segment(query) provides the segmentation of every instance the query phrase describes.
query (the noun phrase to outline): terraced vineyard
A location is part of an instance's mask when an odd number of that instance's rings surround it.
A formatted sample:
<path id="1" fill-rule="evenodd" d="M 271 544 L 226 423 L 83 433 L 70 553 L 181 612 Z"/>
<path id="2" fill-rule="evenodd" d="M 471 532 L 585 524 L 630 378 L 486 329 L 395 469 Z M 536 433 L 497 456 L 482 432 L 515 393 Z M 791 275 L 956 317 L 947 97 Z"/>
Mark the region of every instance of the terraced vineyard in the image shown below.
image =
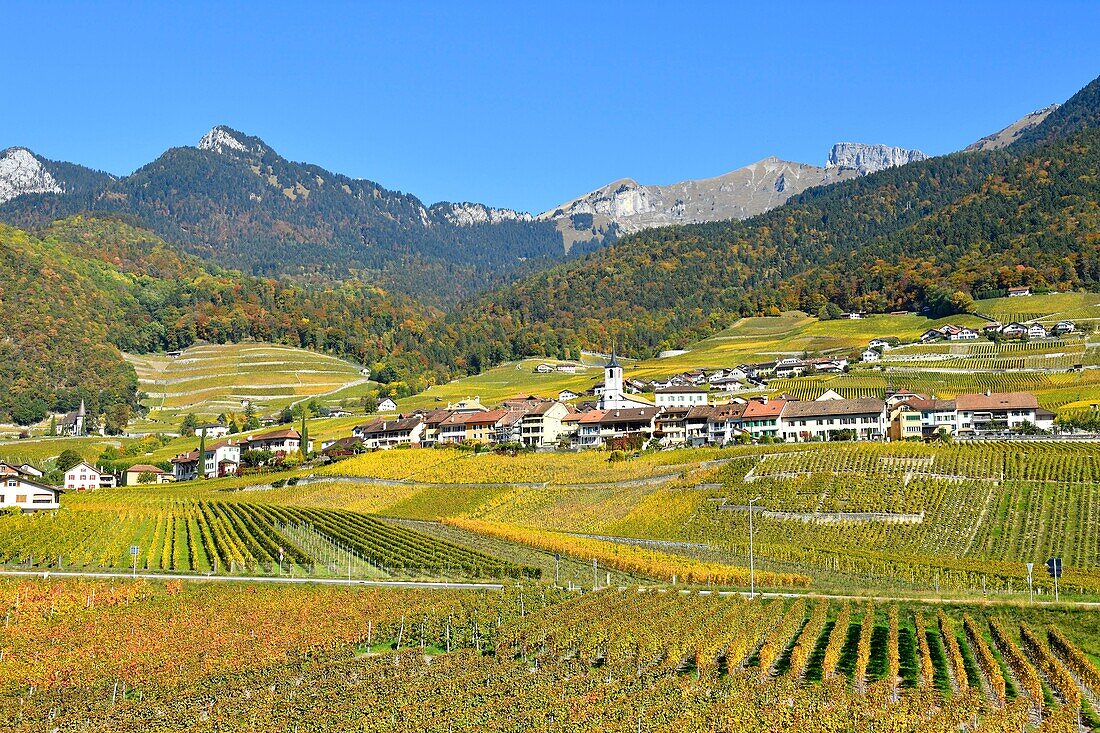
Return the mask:
<path id="1" fill-rule="evenodd" d="M 145 571 L 294 575 L 375 577 L 396 576 L 522 577 L 536 572 L 357 512 L 216 501 L 178 502 L 163 506 L 133 507 L 124 511 L 67 508 L 55 513 L 5 518 L 0 539 L 0 562 L 23 564 L 39 568 L 90 569 L 133 568 L 130 545 L 140 547 L 136 568 Z"/>
<path id="2" fill-rule="evenodd" d="M 261 412 L 270 412 L 297 401 L 311 397 L 355 397 L 355 387 L 365 385 L 367 381 L 357 366 L 333 356 L 284 346 L 258 343 L 192 346 L 177 357 L 148 355 L 127 357 L 137 371 L 141 390 L 147 393 L 152 419 L 175 424 L 182 413 L 191 412 L 212 417 L 225 412 L 234 413 L 242 411 L 245 400 L 254 403 Z"/>
<path id="3" fill-rule="evenodd" d="M 85 585 L 74 593 L 30 596 L 19 606 L 3 643 L 11 655 L 39 644 L 38 664 L 9 667 L 0 680 L 9 693 L 0 697 L 0 720 L 11 731 L 67 730 L 144 732 L 154 720 L 159 728 L 202 730 L 289 730 L 305 719 L 318 729 L 338 731 L 585 730 L 630 731 L 914 731 L 1075 731 L 1100 725 L 1095 716 L 1097 669 L 1077 638 L 1091 639 L 1088 617 L 1051 627 L 1017 610 L 835 603 L 822 600 L 757 600 L 709 595 L 609 590 L 566 599 L 521 588 L 498 597 L 442 595 L 434 602 L 407 592 L 387 604 L 384 592 L 351 595 L 354 612 L 304 628 L 300 639 L 285 630 L 262 642 L 237 635 L 220 645 L 233 651 L 266 645 L 248 655 L 206 651 L 211 642 L 174 624 L 135 634 L 160 633 L 135 665 L 126 664 L 136 647 L 121 644 L 109 668 L 88 665 L 83 647 L 121 635 L 127 617 L 169 606 L 181 620 L 219 599 L 230 628 L 238 628 L 245 612 L 253 622 L 271 613 L 300 617 L 332 591 L 318 591 L 282 610 L 286 592 L 263 591 L 246 607 L 226 603 L 229 589 L 200 593 L 182 587 L 169 599 L 118 598 L 101 588 L 101 605 L 126 602 L 119 611 L 59 603 L 91 594 Z M 78 662 L 72 680 L 50 675 L 69 660 L 68 648 Z"/>

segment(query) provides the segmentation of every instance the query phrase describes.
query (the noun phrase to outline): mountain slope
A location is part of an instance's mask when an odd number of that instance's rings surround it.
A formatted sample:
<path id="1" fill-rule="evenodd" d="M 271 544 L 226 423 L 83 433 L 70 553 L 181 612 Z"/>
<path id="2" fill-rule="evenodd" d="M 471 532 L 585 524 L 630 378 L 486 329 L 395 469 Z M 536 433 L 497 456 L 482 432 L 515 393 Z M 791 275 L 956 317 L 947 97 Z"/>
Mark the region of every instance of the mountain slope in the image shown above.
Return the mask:
<path id="1" fill-rule="evenodd" d="M 666 186 L 643 185 L 629 178 L 621 179 L 542 213 L 538 220 L 555 222 L 568 247 L 577 241 L 607 240 L 653 227 L 746 218 L 768 211 L 809 188 L 845 180 L 926 158 L 923 153 L 889 146 L 838 142 L 831 150 L 825 168 L 770 157 L 714 178 L 684 181 Z"/>
<path id="2" fill-rule="evenodd" d="M 40 193 L 12 197 L 0 207 L 0 219 L 19 226 L 43 226 L 56 217 L 92 210 L 132 215 L 169 242 L 181 244 L 190 252 L 256 274 L 365 278 L 411 293 L 430 301 L 445 302 L 468 292 L 494 286 L 565 256 L 562 239 L 551 224 L 533 221 L 528 215 L 476 205 L 441 204 L 428 208 L 414 196 L 385 189 L 378 184 L 333 173 L 315 165 L 295 163 L 283 158 L 259 139 L 220 125 L 205 135 L 195 147 L 176 147 L 122 180 L 100 180 L 95 188 L 39 185 Z"/>
<path id="3" fill-rule="evenodd" d="M 492 354 L 527 355 L 617 343 L 639 355 L 676 347 L 710 334 L 737 316 L 795 309 L 824 314 L 832 307 L 885 311 L 926 306 L 945 313 L 966 303 L 967 295 L 1022 284 L 1060 288 L 1100 288 L 1100 220 L 1097 216 L 1100 187 L 1100 132 L 1091 124 L 1100 107 L 1091 90 L 1095 82 L 1006 149 L 957 154 L 916 162 L 831 186 L 811 189 L 779 208 L 746 221 L 691 225 L 644 231 L 603 250 L 480 298 L 452 317 L 447 333 L 464 335 L 455 345 L 469 360 L 492 361 Z M 1050 140 L 1040 146 L 1030 140 Z"/>
<path id="4" fill-rule="evenodd" d="M 1053 112 L 1058 109 L 1059 105 L 1055 104 L 1029 114 L 993 134 L 986 136 L 963 149 L 968 152 L 1001 149 L 1016 142 L 1023 134 L 1040 124 Z"/>
<path id="5" fill-rule="evenodd" d="M 403 380 L 412 388 L 423 387 L 434 366 L 421 351 L 422 333 L 430 313 L 370 286 L 348 283 L 327 287 L 297 285 L 218 269 L 177 251 L 152 234 L 113 217 L 76 217 L 57 222 L 38 236 L 0 224 L 0 320 L 6 325 L 0 344 L 0 419 L 14 416 L 24 422 L 48 409 L 72 409 L 84 398 L 92 415 L 136 408 L 136 380 L 132 369 L 124 363 L 119 350 L 137 353 L 184 348 L 199 340 L 223 343 L 252 339 L 347 355 L 371 367 L 387 381 Z"/>

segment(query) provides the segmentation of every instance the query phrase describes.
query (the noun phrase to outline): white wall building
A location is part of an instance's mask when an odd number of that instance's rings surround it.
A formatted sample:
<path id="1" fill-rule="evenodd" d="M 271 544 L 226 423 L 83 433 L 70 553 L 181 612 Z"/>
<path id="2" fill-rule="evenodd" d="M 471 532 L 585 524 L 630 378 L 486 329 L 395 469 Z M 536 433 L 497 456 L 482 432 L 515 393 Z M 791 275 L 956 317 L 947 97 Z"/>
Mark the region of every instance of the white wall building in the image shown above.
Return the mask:
<path id="1" fill-rule="evenodd" d="M 656 390 L 654 395 L 656 407 L 689 407 L 707 404 L 707 390 L 691 385 L 675 387 L 669 387 Z"/>
<path id="2" fill-rule="evenodd" d="M 0 510 L 15 506 L 24 511 L 34 511 L 59 509 L 61 491 L 34 480 L 25 475 L 6 474 L 0 477 Z"/>

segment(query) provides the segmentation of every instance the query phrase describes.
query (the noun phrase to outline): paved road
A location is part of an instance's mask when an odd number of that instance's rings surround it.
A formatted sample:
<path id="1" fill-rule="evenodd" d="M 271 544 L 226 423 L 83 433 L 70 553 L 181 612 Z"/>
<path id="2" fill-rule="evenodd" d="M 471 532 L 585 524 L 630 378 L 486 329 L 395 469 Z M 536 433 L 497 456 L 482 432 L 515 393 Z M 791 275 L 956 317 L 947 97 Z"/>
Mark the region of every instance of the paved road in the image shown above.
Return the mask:
<path id="1" fill-rule="evenodd" d="M 57 571 L 6 571 L 0 571 L 0 576 L 15 576 L 34 577 L 43 579 L 53 577 L 75 577 L 109 579 L 184 580 L 188 581 L 215 582 L 220 581 L 262 583 L 346 585 L 361 586 L 374 586 L 404 588 L 494 590 L 502 590 L 504 585 L 497 583 L 455 582 L 433 581 L 393 581 L 325 578 L 262 576 L 237 576 L 139 573 L 111 572 Z"/>
<path id="2" fill-rule="evenodd" d="M 180 580 L 206 582 L 234 582 L 368 586 L 398 588 L 489 590 L 503 590 L 503 584 L 493 583 L 430 581 L 396 581 L 268 576 L 237 576 L 140 573 L 136 574 L 120 572 L 31 571 L 0 570 L 0 576 L 17 576 L 43 579 L 51 577 L 75 577 L 112 579 Z M 878 603 L 923 603 L 939 605 L 973 605 L 1030 607 L 1056 607 L 1100 611 L 1100 602 L 1036 600 L 1032 603 L 1016 599 L 923 597 L 919 596 L 907 597 L 876 595 L 856 595 L 791 591 L 787 592 L 757 592 L 756 596 L 763 598 L 803 598 L 826 600 L 871 601 Z M 699 594 L 738 595 L 749 598 L 748 591 L 698 589 Z M 648 591 L 690 593 L 697 589 L 679 589 L 669 586 L 652 586 L 643 589 Z"/>

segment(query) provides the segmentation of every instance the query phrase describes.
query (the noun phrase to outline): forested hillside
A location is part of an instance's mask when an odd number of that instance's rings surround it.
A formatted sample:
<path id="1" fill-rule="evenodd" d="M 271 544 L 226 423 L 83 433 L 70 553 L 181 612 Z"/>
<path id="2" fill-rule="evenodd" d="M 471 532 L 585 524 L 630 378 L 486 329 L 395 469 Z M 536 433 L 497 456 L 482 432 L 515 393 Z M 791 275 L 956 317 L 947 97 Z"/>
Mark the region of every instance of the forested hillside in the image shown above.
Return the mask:
<path id="1" fill-rule="evenodd" d="M 557 354 L 580 347 L 606 347 L 613 343 L 638 355 L 683 346 L 726 325 L 739 316 L 796 309 L 824 315 L 839 308 L 878 311 L 928 308 L 943 315 L 967 306 L 972 296 L 1020 284 L 1061 289 L 1100 288 L 1100 128 L 1100 83 L 1098 79 L 1072 98 L 1026 138 L 1005 151 L 960 153 L 919 162 L 837 185 L 810 190 L 777 209 L 748 220 L 648 230 L 626 238 L 610 248 L 554 268 L 476 300 L 453 314 L 440 332 L 468 364 L 482 365 L 518 355 Z"/>
<path id="2" fill-rule="evenodd" d="M 413 195 L 389 190 L 373 182 L 337 174 L 314 165 L 289 161 L 257 138 L 219 126 L 197 147 L 176 147 L 125 178 L 93 177 L 79 166 L 51 163 L 58 179 L 66 182 L 65 192 L 23 195 L 0 206 L 0 220 L 25 228 L 41 227 L 60 217 L 88 211 L 114 212 L 131 216 L 169 242 L 216 263 L 259 276 L 295 275 L 311 279 L 360 279 L 413 295 L 423 302 L 442 303 L 497 286 L 565 257 L 563 239 L 552 222 L 513 220 L 458 226 L 447 218 L 445 207 L 427 207 Z"/>
<path id="3" fill-rule="evenodd" d="M 93 415 L 107 414 L 110 428 L 124 425 L 128 410 L 137 409 L 137 382 L 132 368 L 123 361 L 119 350 L 139 352 L 183 348 L 200 339 L 220 343 L 253 339 L 306 347 L 345 355 L 372 366 L 381 379 L 406 381 L 414 390 L 433 378 L 431 364 L 416 350 L 430 314 L 375 287 L 352 282 L 316 288 L 215 269 L 190 256 L 182 255 L 154 235 L 115 217 L 74 217 L 57 222 L 38 236 L 0 225 L 0 319 L 4 324 L 4 336 L 0 343 L 0 418 L 26 423 L 42 419 L 47 410 L 74 409 L 83 398 Z"/>

